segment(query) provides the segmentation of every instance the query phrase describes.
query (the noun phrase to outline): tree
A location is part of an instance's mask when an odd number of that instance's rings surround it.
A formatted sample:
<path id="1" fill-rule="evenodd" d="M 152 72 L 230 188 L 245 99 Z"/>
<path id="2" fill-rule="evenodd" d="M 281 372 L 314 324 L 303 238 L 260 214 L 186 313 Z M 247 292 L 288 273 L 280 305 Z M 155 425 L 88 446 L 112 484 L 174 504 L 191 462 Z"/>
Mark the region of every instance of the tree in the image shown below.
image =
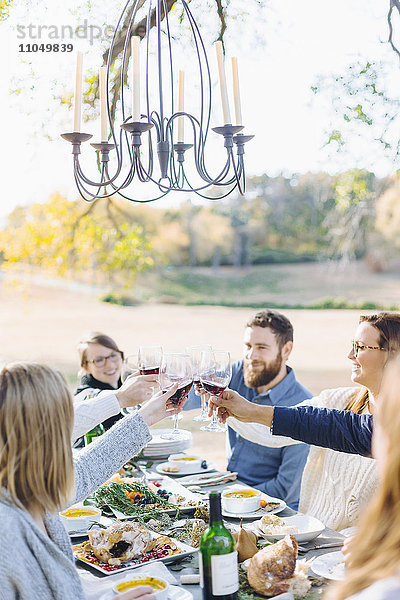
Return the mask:
<path id="1" fill-rule="evenodd" d="M 71 202 L 56 194 L 49 202 L 15 209 L 9 217 L 8 224 L 0 233 L 0 250 L 4 258 L 3 267 L 10 269 L 17 266 L 42 267 L 51 274 L 63 276 L 72 276 L 101 284 L 108 283 L 128 286 L 134 282 L 137 273 L 153 265 L 150 246 L 145 237 L 141 226 L 134 224 L 133 219 L 122 218 L 121 213 L 111 213 L 106 216 L 104 209 L 94 205 L 83 216 L 81 204 L 77 202 Z"/>
<path id="2" fill-rule="evenodd" d="M 326 217 L 325 224 L 328 228 L 327 237 L 331 255 L 341 259 L 342 263 L 347 263 L 356 258 L 363 257 L 367 249 L 367 236 L 373 225 L 375 195 L 374 190 L 374 174 L 354 169 L 337 176 L 334 188 L 335 194 L 335 207 Z"/>

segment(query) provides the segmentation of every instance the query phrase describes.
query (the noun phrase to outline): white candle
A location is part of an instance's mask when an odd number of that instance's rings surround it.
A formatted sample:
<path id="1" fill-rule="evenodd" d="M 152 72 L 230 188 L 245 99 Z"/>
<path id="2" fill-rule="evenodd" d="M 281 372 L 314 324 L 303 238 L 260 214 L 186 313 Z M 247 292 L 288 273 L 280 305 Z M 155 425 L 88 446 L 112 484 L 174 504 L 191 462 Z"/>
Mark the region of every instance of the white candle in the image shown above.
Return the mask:
<path id="1" fill-rule="evenodd" d="M 216 50 L 219 75 L 221 97 L 223 114 L 224 120 L 224 124 L 232 124 L 230 113 L 228 97 L 225 70 L 224 63 L 222 42 L 218 40 L 215 44 Z"/>
<path id="2" fill-rule="evenodd" d="M 238 62 L 236 57 L 232 57 L 233 86 L 234 98 L 235 111 L 236 125 L 241 126 L 243 125 L 242 119 L 241 104 L 239 83 L 238 66 Z"/>
<path id="3" fill-rule="evenodd" d="M 81 120 L 82 93 L 82 76 L 83 56 L 82 52 L 78 51 L 77 53 L 76 74 L 75 86 L 74 105 L 74 121 L 73 132 L 80 132 Z"/>
<path id="4" fill-rule="evenodd" d="M 179 89 L 178 108 L 178 112 L 184 112 L 184 71 L 180 70 L 179 73 Z M 178 142 L 184 142 L 184 117 L 178 117 Z"/>
<path id="5" fill-rule="evenodd" d="M 132 69 L 133 81 L 132 92 L 133 96 L 132 101 L 132 120 L 136 122 L 140 121 L 140 36 L 132 36 Z"/>
<path id="6" fill-rule="evenodd" d="M 101 142 L 107 142 L 108 137 L 107 132 L 108 128 L 107 117 L 107 88 L 106 84 L 107 74 L 107 67 L 102 66 L 104 67 L 100 67 L 99 77 L 100 97 L 100 106 L 101 128 Z"/>

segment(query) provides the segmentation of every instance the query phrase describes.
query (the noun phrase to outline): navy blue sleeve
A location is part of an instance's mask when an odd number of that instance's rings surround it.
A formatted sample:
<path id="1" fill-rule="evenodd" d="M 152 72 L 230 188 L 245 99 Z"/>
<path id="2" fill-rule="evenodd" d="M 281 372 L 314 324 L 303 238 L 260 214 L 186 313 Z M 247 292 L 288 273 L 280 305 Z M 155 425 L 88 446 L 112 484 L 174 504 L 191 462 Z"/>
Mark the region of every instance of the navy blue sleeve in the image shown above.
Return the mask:
<path id="1" fill-rule="evenodd" d="M 350 411 L 346 411 L 308 406 L 302 407 L 275 407 L 271 432 L 275 435 L 288 436 L 312 445 L 324 447 L 343 452 L 365 456 L 371 456 L 371 441 L 373 426 L 373 419 L 371 415 L 358 415 Z"/>

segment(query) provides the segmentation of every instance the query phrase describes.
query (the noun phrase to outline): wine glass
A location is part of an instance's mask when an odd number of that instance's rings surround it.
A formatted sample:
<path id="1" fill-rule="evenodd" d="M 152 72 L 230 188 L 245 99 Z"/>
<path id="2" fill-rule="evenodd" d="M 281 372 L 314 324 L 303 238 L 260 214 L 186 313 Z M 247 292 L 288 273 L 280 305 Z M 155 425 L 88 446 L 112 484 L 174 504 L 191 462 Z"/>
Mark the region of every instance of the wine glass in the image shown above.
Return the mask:
<path id="1" fill-rule="evenodd" d="M 163 351 L 161 346 L 140 346 L 138 356 L 138 367 L 141 375 L 159 374 Z"/>
<path id="2" fill-rule="evenodd" d="M 137 355 L 129 355 L 124 358 L 121 374 L 121 380 L 123 384 L 126 381 L 128 377 L 138 372 L 137 359 Z M 125 407 L 120 411 L 124 414 L 131 414 L 135 413 L 140 409 L 141 405 L 139 405 L 132 407 Z"/>
<path id="3" fill-rule="evenodd" d="M 209 394 L 218 396 L 224 391 L 229 384 L 231 379 L 231 364 L 230 353 L 226 351 L 207 351 L 202 352 L 200 366 L 200 381 L 202 386 Z M 214 406 L 213 411 L 212 418 L 209 424 L 200 428 L 202 430 L 212 432 L 217 432 L 226 431 L 226 427 L 221 427 L 217 419 L 217 408 Z"/>
<path id="4" fill-rule="evenodd" d="M 211 351 L 212 349 L 211 345 L 204 344 L 202 345 L 191 346 L 185 349 L 187 353 L 190 357 L 193 370 L 193 382 L 195 386 L 195 393 L 201 397 L 201 412 L 192 419 L 195 421 L 209 421 L 208 411 L 207 394 L 201 386 L 200 383 L 200 377 L 199 372 L 201 357 L 201 353 L 204 351 Z"/>
<path id="5" fill-rule="evenodd" d="M 125 382 L 127 378 L 135 373 L 137 374 L 138 370 L 138 364 L 137 355 L 129 355 L 124 358 L 121 374 L 121 382 Z"/>
<path id="6" fill-rule="evenodd" d="M 187 396 L 193 384 L 192 366 L 189 355 L 175 353 L 173 354 L 164 354 L 162 359 L 159 376 L 160 386 L 163 391 L 167 390 L 173 385 L 177 383 L 179 387 L 171 397 L 169 401 L 173 404 L 178 405 L 183 398 Z M 173 415 L 174 421 L 174 429 L 167 433 L 160 436 L 165 439 L 177 439 L 185 437 L 179 430 L 178 414 Z"/>

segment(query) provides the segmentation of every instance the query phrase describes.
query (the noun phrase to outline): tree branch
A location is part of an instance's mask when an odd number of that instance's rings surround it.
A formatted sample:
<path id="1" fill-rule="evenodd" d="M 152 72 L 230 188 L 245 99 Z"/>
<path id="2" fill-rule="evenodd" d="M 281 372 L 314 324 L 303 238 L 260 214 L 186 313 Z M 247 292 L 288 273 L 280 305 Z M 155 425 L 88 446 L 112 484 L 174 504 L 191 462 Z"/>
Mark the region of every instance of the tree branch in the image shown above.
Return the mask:
<path id="1" fill-rule="evenodd" d="M 222 4 L 222 0 L 215 0 L 217 7 L 217 11 L 220 22 L 220 29 L 217 41 L 221 41 L 223 44 L 223 38 L 225 31 L 227 27 L 226 20 L 226 13 L 225 9 Z"/>
<path id="2" fill-rule="evenodd" d="M 117 69 L 114 74 L 111 88 L 112 96 L 110 107 L 111 118 L 115 120 L 116 107 L 121 87 L 121 81 L 125 78 L 131 52 L 131 46 L 128 42 L 126 52 L 125 71 L 122 78 L 122 63 Z M 112 65 L 115 61 L 123 52 L 126 36 L 129 28 L 129 24 L 131 17 L 131 11 L 128 11 L 123 24 L 116 37 L 111 57 L 110 64 Z M 130 38 L 133 36 L 139 36 L 142 40 L 145 36 L 147 31 L 147 15 L 138 23 L 132 26 L 130 33 Z M 150 22 L 150 29 L 156 25 L 156 13 L 154 8 L 151 13 Z M 177 0 L 166 0 L 167 13 L 170 11 Z M 103 53 L 103 65 L 107 65 L 110 48 Z M 161 20 L 165 19 L 164 5 L 162 2 Z M 139 8 L 143 5 L 146 0 L 140 0 L 139 4 Z"/>
<path id="3" fill-rule="evenodd" d="M 395 8 L 399 14 L 400 16 L 400 1 L 398 0 L 390 0 L 390 7 L 387 15 L 387 19 L 389 30 L 389 34 L 388 41 L 391 46 L 393 50 L 399 57 L 400 59 L 400 52 L 396 45 L 394 44 L 393 39 L 393 29 L 392 18 L 393 8 Z"/>

